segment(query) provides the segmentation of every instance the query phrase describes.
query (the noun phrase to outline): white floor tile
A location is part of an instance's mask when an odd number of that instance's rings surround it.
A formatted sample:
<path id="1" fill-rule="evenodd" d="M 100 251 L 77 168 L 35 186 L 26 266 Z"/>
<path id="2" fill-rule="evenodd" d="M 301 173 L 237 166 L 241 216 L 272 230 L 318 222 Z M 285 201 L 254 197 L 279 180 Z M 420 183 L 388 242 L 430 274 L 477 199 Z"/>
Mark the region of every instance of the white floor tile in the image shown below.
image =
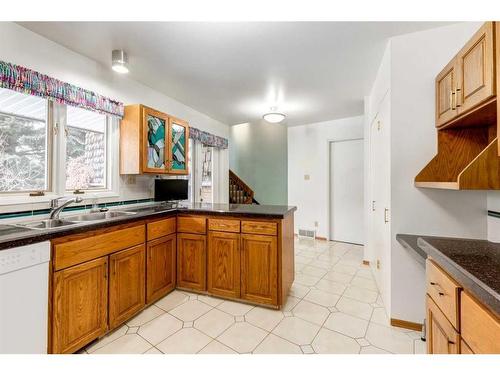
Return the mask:
<path id="1" fill-rule="evenodd" d="M 323 354 L 358 354 L 360 350 L 360 346 L 354 339 L 350 338 L 338 333 L 322 328 L 317 335 L 311 345 L 316 353 Z"/>
<path id="2" fill-rule="evenodd" d="M 236 323 L 216 339 L 227 346 L 240 353 L 248 353 L 254 350 L 268 334 L 267 332 L 248 323 L 244 322 L 240 323 Z"/>
<path id="3" fill-rule="evenodd" d="M 367 289 L 354 286 L 348 286 L 344 293 L 344 296 L 363 302 L 368 303 L 372 303 L 376 301 L 377 297 L 377 292 L 373 291 Z"/>
<path id="4" fill-rule="evenodd" d="M 209 336 L 215 338 L 221 334 L 225 330 L 231 326 L 235 321 L 233 316 L 217 309 L 214 309 L 197 319 L 194 323 L 194 327 L 198 329 Z"/>
<path id="5" fill-rule="evenodd" d="M 290 287 L 289 295 L 298 298 L 303 298 L 310 290 L 310 288 L 297 283 L 293 283 L 291 289 Z"/>
<path id="6" fill-rule="evenodd" d="M 346 285 L 338 282 L 326 279 L 325 280 L 324 278 L 317 283 L 316 283 L 315 287 L 320 290 L 330 293 L 340 295 L 342 295 L 346 288 Z"/>
<path id="7" fill-rule="evenodd" d="M 259 354 L 302 354 L 302 351 L 299 346 L 294 344 L 275 335 L 269 334 L 257 347 L 252 353 Z"/>
<path id="8" fill-rule="evenodd" d="M 340 298 L 340 296 L 335 294 L 330 293 L 320 290 L 311 290 L 303 299 L 307 301 L 311 302 L 327 307 L 334 307 Z"/>
<path id="9" fill-rule="evenodd" d="M 165 311 L 168 311 L 187 301 L 188 301 L 189 297 L 185 294 L 179 291 L 175 290 L 154 304 Z"/>
<path id="10" fill-rule="evenodd" d="M 360 338 L 364 337 L 368 326 L 368 321 L 347 314 L 340 312 L 335 313 L 331 313 L 324 325 L 328 329 L 338 332 L 353 338 Z"/>
<path id="11" fill-rule="evenodd" d="M 122 326 L 118 328 L 112 332 L 103 337 L 99 340 L 84 348 L 90 354 L 100 348 L 101 348 L 115 340 L 126 334 L 128 328 L 126 325 L 122 325 Z"/>
<path id="12" fill-rule="evenodd" d="M 114 341 L 95 351 L 93 354 L 141 354 L 147 351 L 152 348 L 152 345 L 137 334 L 131 334 L 122 336 Z"/>
<path id="13" fill-rule="evenodd" d="M 292 342 L 298 345 L 305 345 L 310 344 L 316 335 L 320 328 L 321 327 L 317 325 L 304 320 L 297 317 L 288 317 L 283 319 L 273 331 L 273 333 L 280 337 Z"/>
<path id="14" fill-rule="evenodd" d="M 303 300 L 297 304 L 292 311 L 295 316 L 315 324 L 319 325 L 323 325 L 330 313 L 328 309 L 322 306 L 310 302 Z"/>
<path id="15" fill-rule="evenodd" d="M 223 344 L 215 340 L 213 340 L 206 346 L 200 351 L 197 353 L 202 354 L 238 354 L 237 352 Z"/>
<path id="16" fill-rule="evenodd" d="M 191 300 L 169 311 L 169 313 L 179 319 L 183 321 L 193 321 L 206 313 L 212 309 L 212 307 L 204 303 L 197 300 Z"/>
<path id="17" fill-rule="evenodd" d="M 323 280 L 328 280 L 333 281 L 344 284 L 349 284 L 350 280 L 354 277 L 351 275 L 335 271 L 332 270 L 327 273 L 323 278 Z"/>
<path id="18" fill-rule="evenodd" d="M 374 323 L 370 323 L 365 337 L 371 344 L 377 347 L 394 353 L 405 354 L 409 354 L 413 353 L 413 340 L 404 333 L 391 328 L 380 325 Z"/>
<path id="19" fill-rule="evenodd" d="M 391 353 L 379 348 L 372 346 L 364 346 L 366 347 L 362 347 L 360 351 L 360 354 L 391 354 Z"/>
<path id="20" fill-rule="evenodd" d="M 168 354 L 195 354 L 212 341 L 210 337 L 193 328 L 184 328 L 182 329 L 160 343 L 156 346 L 161 352 Z"/>
<path id="21" fill-rule="evenodd" d="M 237 302 L 229 301 L 225 301 L 216 308 L 234 316 L 241 316 L 245 314 L 253 308 L 253 306 L 248 304 L 245 304 Z"/>
<path id="22" fill-rule="evenodd" d="M 340 311 L 345 313 L 351 315 L 367 320 L 369 320 L 372 314 L 373 308 L 369 304 L 362 302 L 343 296 L 342 296 L 336 304 L 336 308 Z"/>
<path id="23" fill-rule="evenodd" d="M 154 305 L 151 305 L 136 316 L 130 320 L 126 323 L 129 327 L 135 327 L 140 326 L 148 322 L 165 313 L 165 311 Z"/>
<path id="24" fill-rule="evenodd" d="M 219 298 L 214 297 L 205 295 L 199 295 L 198 298 L 198 300 L 209 305 L 213 307 L 215 307 L 219 305 L 224 302 L 224 300 Z"/>
<path id="25" fill-rule="evenodd" d="M 167 314 L 162 315 L 147 323 L 139 328 L 138 334 L 144 338 L 149 342 L 154 345 L 155 345 L 162 341 L 179 330 L 183 327 L 183 322 L 178 319 L 167 313 Z"/>
<path id="26" fill-rule="evenodd" d="M 266 308 L 259 307 L 255 307 L 245 315 L 245 320 L 253 325 L 263 329 L 270 332 L 274 329 L 277 325 L 284 317 L 283 312 Z"/>

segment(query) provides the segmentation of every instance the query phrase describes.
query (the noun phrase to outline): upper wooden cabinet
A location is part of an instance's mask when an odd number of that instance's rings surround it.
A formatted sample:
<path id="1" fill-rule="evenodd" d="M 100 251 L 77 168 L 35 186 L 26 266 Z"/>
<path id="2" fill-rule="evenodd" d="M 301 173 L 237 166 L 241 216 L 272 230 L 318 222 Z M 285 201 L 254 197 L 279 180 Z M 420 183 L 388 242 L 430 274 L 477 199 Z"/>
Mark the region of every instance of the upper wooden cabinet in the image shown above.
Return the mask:
<path id="1" fill-rule="evenodd" d="M 121 122 L 120 133 L 120 174 L 143 174 L 147 173 L 160 174 L 188 174 L 187 158 L 189 143 L 189 127 L 187 122 L 173 117 L 145 106 L 137 104 L 125 107 L 124 117 Z"/>
<path id="2" fill-rule="evenodd" d="M 108 327 L 108 283 L 107 279 L 108 271 L 108 257 L 103 257 L 53 273 L 53 283 L 54 287 L 52 305 L 53 312 L 52 327 L 52 353 L 71 353 L 105 333 Z"/>
<path id="3" fill-rule="evenodd" d="M 495 88 L 495 58 L 494 35 L 494 22 L 486 22 L 467 43 L 457 55 L 446 66 L 436 77 L 436 127 L 440 127 L 465 114 L 484 103 L 496 95 Z"/>

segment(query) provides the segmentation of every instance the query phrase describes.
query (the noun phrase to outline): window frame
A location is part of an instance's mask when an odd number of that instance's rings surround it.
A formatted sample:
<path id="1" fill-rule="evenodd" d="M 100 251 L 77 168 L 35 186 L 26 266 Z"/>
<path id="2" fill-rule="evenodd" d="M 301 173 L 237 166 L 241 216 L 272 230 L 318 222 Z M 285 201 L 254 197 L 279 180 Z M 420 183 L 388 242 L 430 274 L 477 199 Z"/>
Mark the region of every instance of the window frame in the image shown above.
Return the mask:
<path id="1" fill-rule="evenodd" d="M 47 99 L 46 127 L 47 147 L 46 158 L 47 182 L 45 190 L 11 191 L 0 192 L 0 206 L 5 205 L 45 203 L 56 197 L 75 195 L 73 190 L 66 190 L 66 147 L 67 105 Z M 83 193 L 77 195 L 83 199 L 110 198 L 119 197 L 119 124 L 119 119 L 110 115 L 106 115 L 105 142 L 105 159 L 106 163 L 105 182 L 106 187 L 95 189 L 80 189 Z M 29 194 L 41 191 L 45 194 L 36 197 Z"/>

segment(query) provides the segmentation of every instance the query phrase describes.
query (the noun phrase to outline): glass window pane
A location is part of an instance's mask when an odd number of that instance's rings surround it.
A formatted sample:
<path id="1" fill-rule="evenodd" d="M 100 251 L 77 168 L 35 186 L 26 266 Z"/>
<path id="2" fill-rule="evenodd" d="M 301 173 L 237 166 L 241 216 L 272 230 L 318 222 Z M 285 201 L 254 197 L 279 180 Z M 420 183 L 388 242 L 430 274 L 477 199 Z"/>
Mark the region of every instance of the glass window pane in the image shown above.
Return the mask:
<path id="1" fill-rule="evenodd" d="M 39 97 L 28 95 L 5 89 L 0 88 L 0 192 L 14 192 L 44 190 L 48 189 L 48 179 L 47 112 L 47 100 Z"/>
<path id="2" fill-rule="evenodd" d="M 200 195 L 200 201 L 207 203 L 212 203 L 212 154 L 213 148 L 209 146 L 202 145 L 202 173 Z"/>
<path id="3" fill-rule="evenodd" d="M 66 190 L 82 189 L 99 189 L 106 188 L 106 131 L 107 117 L 98 113 L 74 107 L 67 106 L 67 113 L 66 161 Z"/>

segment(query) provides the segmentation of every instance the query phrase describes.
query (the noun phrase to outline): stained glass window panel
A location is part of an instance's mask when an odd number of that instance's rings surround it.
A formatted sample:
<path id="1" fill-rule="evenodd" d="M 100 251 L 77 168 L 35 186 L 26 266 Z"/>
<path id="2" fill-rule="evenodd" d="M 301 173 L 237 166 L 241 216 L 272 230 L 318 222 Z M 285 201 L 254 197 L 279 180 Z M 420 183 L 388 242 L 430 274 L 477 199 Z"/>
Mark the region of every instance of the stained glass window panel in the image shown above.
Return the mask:
<path id="1" fill-rule="evenodd" d="M 177 124 L 172 124 L 172 162 L 173 160 L 172 167 L 173 170 L 186 170 L 186 131 L 185 127 Z"/>
<path id="2" fill-rule="evenodd" d="M 148 144 L 147 167 L 150 168 L 165 168 L 165 132 L 166 124 L 165 120 L 151 115 L 147 115 L 148 135 Z"/>

